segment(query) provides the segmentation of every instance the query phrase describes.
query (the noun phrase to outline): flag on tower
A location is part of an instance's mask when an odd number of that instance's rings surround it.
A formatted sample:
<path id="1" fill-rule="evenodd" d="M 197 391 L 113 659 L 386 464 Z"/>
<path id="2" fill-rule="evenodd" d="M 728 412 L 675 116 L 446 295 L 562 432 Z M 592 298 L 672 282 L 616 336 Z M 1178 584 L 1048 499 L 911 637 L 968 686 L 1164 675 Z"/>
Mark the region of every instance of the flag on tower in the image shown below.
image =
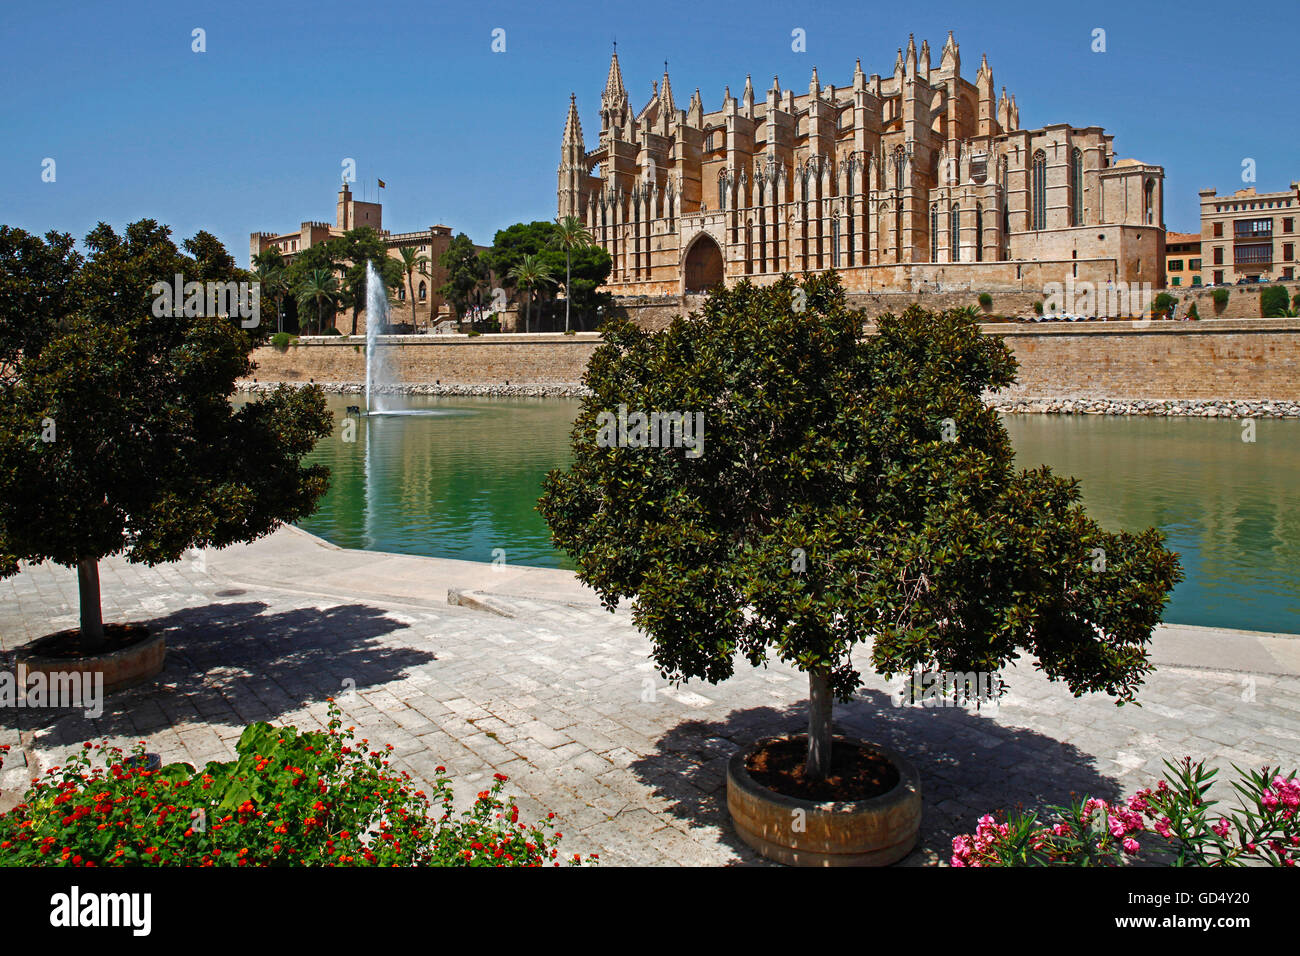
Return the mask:
<path id="1" fill-rule="evenodd" d="M 385 184 L 386 185 L 382 179 L 378 179 L 378 187 L 381 188 L 385 188 Z"/>

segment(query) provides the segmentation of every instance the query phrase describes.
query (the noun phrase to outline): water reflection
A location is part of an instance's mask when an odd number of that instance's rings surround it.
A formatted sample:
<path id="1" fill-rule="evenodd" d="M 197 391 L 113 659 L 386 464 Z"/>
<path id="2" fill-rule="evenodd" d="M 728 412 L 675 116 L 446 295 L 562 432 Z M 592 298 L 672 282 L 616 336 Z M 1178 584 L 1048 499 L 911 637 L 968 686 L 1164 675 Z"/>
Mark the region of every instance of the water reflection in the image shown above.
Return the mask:
<path id="1" fill-rule="evenodd" d="M 1039 416 L 1004 417 L 1023 467 L 1044 463 L 1079 479 L 1088 511 L 1109 529 L 1159 526 L 1180 556 L 1188 577 L 1178 588 L 1164 618 L 1172 622 L 1300 633 L 1300 504 L 1292 490 L 1300 464 L 1300 421 L 1257 421 L 1255 443 L 1241 442 L 1242 423 L 1229 420 Z M 321 442 L 313 458 L 331 466 L 334 483 L 319 512 L 302 525 L 340 546 L 488 561 L 501 548 L 508 563 L 571 568 L 571 562 L 551 549 L 548 531 L 535 509 L 544 473 L 567 464 L 569 432 L 579 403 L 569 400 L 489 399 L 402 399 L 407 407 L 427 414 L 364 416 L 356 422 L 356 442 L 341 441 L 346 398 L 330 398 L 337 424 L 334 436 Z"/>

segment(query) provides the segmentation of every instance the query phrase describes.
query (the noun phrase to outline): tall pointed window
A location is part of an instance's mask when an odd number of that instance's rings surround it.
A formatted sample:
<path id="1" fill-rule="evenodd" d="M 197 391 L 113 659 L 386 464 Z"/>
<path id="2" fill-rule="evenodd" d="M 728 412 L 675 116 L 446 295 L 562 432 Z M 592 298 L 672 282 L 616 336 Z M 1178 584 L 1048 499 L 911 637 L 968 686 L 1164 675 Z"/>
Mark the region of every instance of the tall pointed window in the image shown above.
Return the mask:
<path id="1" fill-rule="evenodd" d="M 936 203 L 931 205 L 930 216 L 930 262 L 938 262 L 939 219 L 938 205 Z"/>
<path id="2" fill-rule="evenodd" d="M 950 214 L 950 262 L 961 262 L 960 243 L 960 205 L 954 204 L 951 209 Z"/>
<path id="3" fill-rule="evenodd" d="M 975 262 L 983 262 L 983 226 L 982 205 L 977 203 L 975 210 Z"/>
<path id="4" fill-rule="evenodd" d="M 1033 156 L 1031 171 L 1031 229 L 1036 231 L 1045 229 L 1046 225 L 1045 205 L 1046 156 L 1042 150 L 1037 150 Z"/>
<path id="5" fill-rule="evenodd" d="M 1082 151 L 1077 147 L 1072 150 L 1070 183 L 1071 195 L 1071 225 L 1078 226 L 1083 225 L 1083 162 Z"/>

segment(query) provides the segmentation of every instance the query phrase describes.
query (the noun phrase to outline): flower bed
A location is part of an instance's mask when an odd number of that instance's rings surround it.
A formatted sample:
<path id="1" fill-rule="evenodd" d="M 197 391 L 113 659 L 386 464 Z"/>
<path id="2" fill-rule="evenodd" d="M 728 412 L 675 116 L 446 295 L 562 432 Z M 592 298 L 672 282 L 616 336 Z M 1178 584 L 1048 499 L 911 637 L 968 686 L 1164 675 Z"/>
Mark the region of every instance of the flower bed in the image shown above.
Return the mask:
<path id="1" fill-rule="evenodd" d="M 331 702 L 328 730 L 302 732 L 258 722 L 247 726 L 238 743 L 236 761 L 210 763 L 200 771 L 184 763 L 145 770 L 143 741 L 132 758 L 118 748 L 90 744 L 32 786 L 19 806 L 0 816 L 0 865 L 137 866 L 536 866 L 561 864 L 553 813 L 538 824 L 521 823 L 514 799 L 501 796 L 506 777 L 499 774 L 468 810 L 454 814 L 452 787 L 439 766 L 429 794 L 416 789 L 409 774 L 389 769 L 391 746 L 373 751 L 365 739 L 354 743 L 353 728 L 342 729 L 338 708 Z M 595 860 L 574 855 L 563 861 L 571 865 Z M 7 748 L 0 746 L 0 767 Z"/>
<path id="2" fill-rule="evenodd" d="M 981 818 L 975 832 L 954 838 L 951 865 L 962 867 L 1069 865 L 1078 866 L 1113 866 L 1140 861 L 1179 866 L 1227 866 L 1264 865 L 1294 867 L 1300 855 L 1300 779 L 1293 773 L 1285 775 L 1266 767 L 1258 772 L 1244 772 L 1234 767 L 1241 779 L 1232 785 L 1238 796 L 1238 807 L 1225 813 L 1215 810 L 1220 801 L 1207 798 L 1218 770 L 1206 770 L 1203 763 L 1185 759 L 1180 765 L 1166 761 L 1167 773 L 1154 789 L 1143 789 L 1122 806 L 1091 797 L 1066 807 L 1048 807 L 1043 818 L 1037 813 L 1014 812 L 1001 823 L 989 814 Z"/>

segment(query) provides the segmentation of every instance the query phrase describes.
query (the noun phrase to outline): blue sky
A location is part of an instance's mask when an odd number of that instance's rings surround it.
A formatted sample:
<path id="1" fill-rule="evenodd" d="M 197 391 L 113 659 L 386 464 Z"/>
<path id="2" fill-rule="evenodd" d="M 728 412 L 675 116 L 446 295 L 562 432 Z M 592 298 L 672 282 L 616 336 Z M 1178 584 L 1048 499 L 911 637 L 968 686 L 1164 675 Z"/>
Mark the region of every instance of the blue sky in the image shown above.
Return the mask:
<path id="1" fill-rule="evenodd" d="M 305 220 L 331 221 L 344 157 L 357 160 L 358 190 L 382 177 L 385 227 L 401 232 L 444 222 L 482 244 L 511 222 L 554 217 L 559 146 L 570 90 L 576 92 L 589 148 L 596 140 L 600 94 L 614 37 L 635 109 L 643 105 L 667 58 L 675 94 L 682 107 L 698 85 L 707 110 L 717 109 L 726 83 L 738 94 L 748 71 L 760 91 L 779 73 L 783 87 L 805 90 L 814 64 L 824 83 L 848 84 L 856 56 L 867 73 L 887 74 L 910 32 L 930 40 L 935 63 L 949 28 L 961 45 L 963 75 L 972 78 L 985 51 L 997 84 L 1016 94 L 1025 128 L 1058 122 L 1102 125 L 1115 135 L 1117 152 L 1166 167 L 1166 226 L 1179 231 L 1198 229 L 1197 190 L 1215 185 L 1221 194 L 1242 187 L 1242 160 L 1254 159 L 1260 191 L 1283 188 L 1300 174 L 1294 99 L 1300 67 L 1293 51 L 1294 5 L 1261 0 L 1228 17 L 1222 4 L 1093 3 L 1077 9 L 1050 2 L 886 4 L 694 1 L 617 4 L 560 1 L 471 5 L 395 0 L 382 3 L 147 0 L 7 0 L 0 22 L 0 133 L 0 222 L 39 232 L 54 228 L 82 237 L 100 219 L 116 226 L 147 216 L 171 225 L 180 238 L 208 228 L 244 263 L 251 230 L 285 231 Z M 205 29 L 207 53 L 192 53 L 192 29 Z M 807 53 L 790 50 L 794 28 L 806 30 Z M 1106 53 L 1090 50 L 1095 28 L 1106 30 Z M 506 52 L 490 50 L 495 28 L 505 29 Z M 56 181 L 42 182 L 42 161 L 55 159 Z"/>

